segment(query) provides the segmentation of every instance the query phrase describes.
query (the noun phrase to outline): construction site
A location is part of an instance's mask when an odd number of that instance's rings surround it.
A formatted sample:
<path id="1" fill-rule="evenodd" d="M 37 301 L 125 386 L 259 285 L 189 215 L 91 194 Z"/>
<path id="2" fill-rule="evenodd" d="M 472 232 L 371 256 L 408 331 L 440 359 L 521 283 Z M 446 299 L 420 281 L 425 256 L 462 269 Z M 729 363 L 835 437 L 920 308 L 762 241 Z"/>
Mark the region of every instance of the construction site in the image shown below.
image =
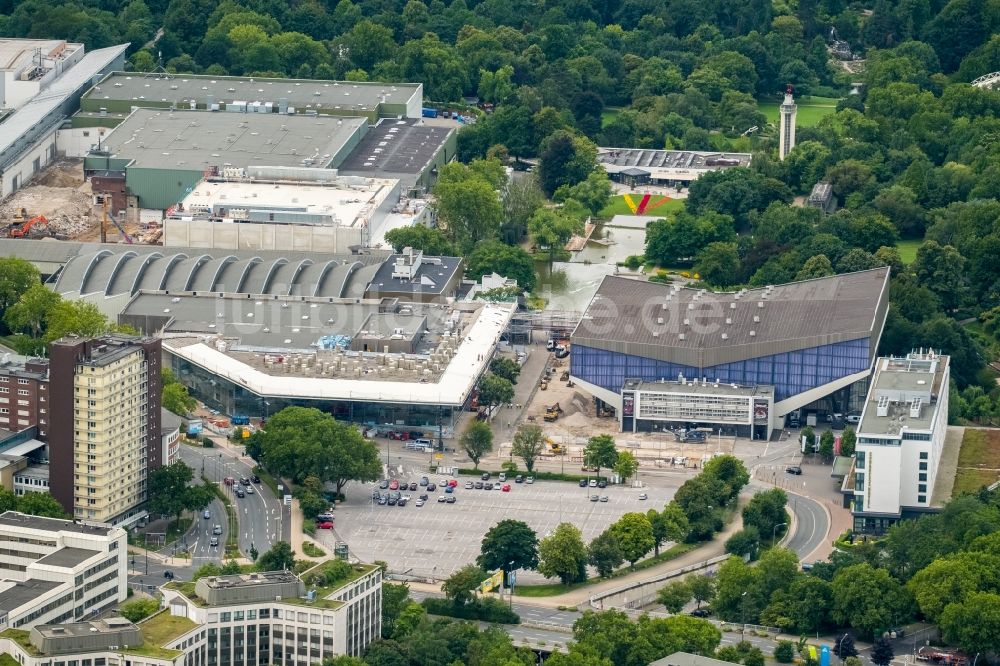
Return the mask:
<path id="1" fill-rule="evenodd" d="M 91 181 L 84 179 L 82 159 L 62 159 L 55 162 L 22 187 L 0 203 L 0 236 L 11 238 L 70 240 L 86 242 L 111 242 L 157 244 L 162 233 L 159 225 L 120 224 L 105 207 L 103 200 L 97 202 L 91 189 Z"/>

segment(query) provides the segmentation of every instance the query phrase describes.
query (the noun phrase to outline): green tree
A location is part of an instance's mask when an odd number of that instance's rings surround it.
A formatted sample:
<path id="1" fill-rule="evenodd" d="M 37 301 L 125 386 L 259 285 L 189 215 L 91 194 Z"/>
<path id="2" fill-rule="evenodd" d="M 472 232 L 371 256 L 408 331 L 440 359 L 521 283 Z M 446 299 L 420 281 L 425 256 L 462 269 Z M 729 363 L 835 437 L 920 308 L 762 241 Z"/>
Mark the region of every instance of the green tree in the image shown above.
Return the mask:
<path id="1" fill-rule="evenodd" d="M 454 244 L 450 241 L 442 230 L 419 225 L 391 229 L 385 235 L 385 240 L 393 249 L 397 253 L 401 253 L 406 246 L 421 250 L 428 256 L 455 256 L 459 254 Z"/>
<path id="2" fill-rule="evenodd" d="M 480 174 L 460 163 L 450 163 L 441 168 L 440 176 L 433 189 L 434 199 L 439 221 L 451 242 L 460 248 L 470 250 L 483 241 L 496 240 L 499 236 L 503 215 L 499 197 L 494 185 Z"/>
<path id="3" fill-rule="evenodd" d="M 16 257 L 5 257 L 0 260 L 0 312 L 6 313 L 7 309 L 19 301 L 23 295 L 33 286 L 41 284 L 40 273 L 34 265 L 23 259 Z"/>
<path id="4" fill-rule="evenodd" d="M 844 568 L 837 573 L 832 582 L 833 604 L 831 616 L 835 622 L 854 627 L 864 636 L 873 636 L 877 633 L 904 622 L 911 616 L 912 598 L 907 590 L 884 569 L 877 569 L 866 563 L 861 563 Z"/>
<path id="5" fill-rule="evenodd" d="M 521 370 L 521 367 L 515 360 L 503 357 L 495 357 L 490 364 L 490 372 L 509 381 L 513 384 L 516 384 Z"/>
<path id="6" fill-rule="evenodd" d="M 473 462 L 477 470 L 478 466 L 483 456 L 492 450 L 493 433 L 489 425 L 484 422 L 476 420 L 469 423 L 469 424 L 463 432 L 460 439 L 460 445 Z"/>
<path id="7" fill-rule="evenodd" d="M 606 530 L 591 541 L 587 550 L 589 563 L 595 567 L 599 576 L 606 578 L 610 576 L 619 565 L 623 564 L 624 558 L 616 536 L 611 530 Z"/>
<path id="8" fill-rule="evenodd" d="M 17 302 L 7 308 L 4 314 L 4 321 L 11 331 L 26 333 L 35 338 L 41 337 L 50 311 L 61 301 L 61 296 L 39 282 L 33 285 L 21 295 Z"/>
<path id="9" fill-rule="evenodd" d="M 616 448 L 614 438 L 610 435 L 598 435 L 590 438 L 583 451 L 583 461 L 586 466 L 592 468 L 596 468 L 599 477 L 601 468 L 612 468 L 616 464 L 618 457 L 618 452 Z"/>
<path id="10" fill-rule="evenodd" d="M 150 616 L 160 609 L 159 601 L 154 598 L 137 598 L 122 604 L 119 608 L 119 611 L 122 616 L 132 622 L 138 622 Z"/>
<path id="11" fill-rule="evenodd" d="M 871 659 L 876 666 L 887 666 L 891 663 L 894 656 L 893 648 L 889 640 L 879 635 L 874 642 L 872 650 Z"/>
<path id="12" fill-rule="evenodd" d="M 851 428 L 846 428 L 841 437 L 841 449 L 840 454 L 843 456 L 853 456 L 855 452 L 857 437 L 855 430 Z"/>
<path id="13" fill-rule="evenodd" d="M 314 408 L 288 407 L 269 417 L 266 430 L 257 430 L 251 437 L 247 449 L 260 452 L 258 459 L 271 472 L 301 482 L 313 475 L 323 482 L 332 482 L 339 494 L 349 481 L 373 481 L 381 477 L 382 467 L 377 448 L 374 443 L 362 437 L 356 426 L 336 421 L 331 415 Z"/>
<path id="14" fill-rule="evenodd" d="M 935 241 L 931 240 L 925 242 L 918 248 L 916 258 L 910 267 L 917 276 L 918 283 L 928 288 L 938 297 L 945 308 L 950 311 L 955 309 L 963 303 L 968 293 L 968 284 L 965 272 L 965 258 L 953 247 L 949 245 L 942 246 Z"/>
<path id="15" fill-rule="evenodd" d="M 740 260 L 736 243 L 724 242 L 711 242 L 698 252 L 695 263 L 695 270 L 707 284 L 717 287 L 728 287 L 739 283 L 740 267 Z"/>
<path id="16" fill-rule="evenodd" d="M 503 569 L 507 572 L 517 569 L 535 569 L 538 564 L 538 539 L 536 534 L 525 522 L 507 519 L 499 522 L 488 530 L 481 543 L 481 552 L 476 561 L 478 566 L 485 571 Z"/>
<path id="17" fill-rule="evenodd" d="M 329 656 L 324 658 L 321 663 L 321 666 L 366 666 L 367 663 L 364 659 L 347 655 L 339 655 L 337 656 Z"/>
<path id="18" fill-rule="evenodd" d="M 553 194 L 553 199 L 558 202 L 564 202 L 571 199 L 580 202 L 588 210 L 591 215 L 596 215 L 609 204 L 613 193 L 613 188 L 606 171 L 602 169 L 596 169 L 589 174 L 585 180 L 573 185 L 563 185 Z"/>
<path id="19" fill-rule="evenodd" d="M 811 426 L 807 426 L 800 431 L 800 436 L 805 439 L 806 449 L 807 452 L 812 452 L 816 442 L 815 434 Z"/>
<path id="20" fill-rule="evenodd" d="M 588 557 L 587 550 L 583 542 L 580 530 L 575 526 L 569 523 L 560 523 L 551 535 L 542 539 L 539 544 L 539 559 L 538 572 L 547 577 L 558 577 L 564 585 L 585 580 Z"/>
<path id="21" fill-rule="evenodd" d="M 382 588 L 382 603 L 381 607 L 382 625 L 382 638 L 389 638 L 394 634 L 396 621 L 404 607 L 411 603 L 408 584 L 402 583 L 397 584 L 383 581 Z"/>
<path id="22" fill-rule="evenodd" d="M 787 640 L 780 640 L 775 646 L 773 654 L 775 660 L 779 663 L 792 663 L 794 660 L 794 648 L 792 642 Z"/>
<path id="23" fill-rule="evenodd" d="M 825 430 L 820 437 L 819 453 L 825 461 L 831 460 L 833 456 L 834 446 L 834 437 L 832 431 L 828 430 Z"/>
<path id="24" fill-rule="evenodd" d="M 948 604 L 941 615 L 940 625 L 944 638 L 950 643 L 957 644 L 970 654 L 977 654 L 989 652 L 995 649 L 1000 632 L 1000 595 L 992 591 L 973 593 L 963 600 Z"/>
<path id="25" fill-rule="evenodd" d="M 731 557 L 720 566 L 716 579 L 716 596 L 713 602 L 713 612 L 723 620 L 735 622 L 754 622 L 759 615 L 765 604 L 760 585 L 760 573 L 757 568 L 749 565 L 737 557 Z"/>
<path id="26" fill-rule="evenodd" d="M 396 45 L 391 30 L 384 26 L 367 19 L 361 19 L 343 36 L 344 44 L 347 48 L 351 62 L 357 66 L 367 71 L 372 71 L 376 64 L 390 58 L 396 49 Z"/>
<path id="27" fill-rule="evenodd" d="M 190 485 L 194 478 L 193 470 L 182 461 L 177 461 L 172 464 L 160 467 L 150 472 L 147 481 L 149 499 L 147 505 L 150 513 L 176 517 L 178 523 L 184 511 L 200 511 L 208 505 L 214 495 L 201 485 Z"/>
<path id="28" fill-rule="evenodd" d="M 1000 587 L 1000 556 L 981 552 L 955 553 L 935 560 L 915 574 L 906 585 L 913 594 L 922 614 L 930 621 L 937 623 L 946 606 L 953 603 L 963 604 L 971 595 L 981 591 L 992 591 Z"/>
<path id="29" fill-rule="evenodd" d="M 537 179 L 531 176 L 510 179 L 501 196 L 504 215 L 501 233 L 505 242 L 512 245 L 518 243 L 527 232 L 529 221 L 538 209 L 544 205 L 545 199 L 538 185 Z"/>
<path id="30" fill-rule="evenodd" d="M 770 538 L 782 534 L 783 530 L 779 531 L 779 526 L 787 528 L 789 517 L 786 510 L 787 496 L 785 492 L 777 487 L 770 490 L 757 492 L 742 510 L 743 523 L 745 527 L 753 527 L 757 529 L 760 536 L 764 538 Z"/>
<path id="31" fill-rule="evenodd" d="M 742 557 L 748 557 L 755 560 L 760 548 L 760 534 L 758 529 L 752 525 L 738 531 L 728 538 L 724 546 L 725 552 Z"/>
<path id="32" fill-rule="evenodd" d="M 665 607 L 668 612 L 676 614 L 682 611 L 684 607 L 691 599 L 691 591 L 686 579 L 682 579 L 669 582 L 658 590 L 657 595 L 657 601 Z"/>
<path id="33" fill-rule="evenodd" d="M 490 575 L 479 566 L 470 564 L 459 569 L 443 582 L 441 588 L 446 597 L 459 607 L 472 601 L 474 592 L 485 579 Z"/>
<path id="34" fill-rule="evenodd" d="M 46 342 L 50 342 L 70 334 L 75 334 L 82 337 L 95 337 L 108 332 L 111 327 L 107 319 L 94 304 L 83 301 L 59 301 L 50 310 L 46 320 L 47 329 L 44 338 Z"/>
<path id="35" fill-rule="evenodd" d="M 519 287 L 526 291 L 532 291 L 535 287 L 537 278 L 533 261 L 530 255 L 523 249 L 519 247 L 507 245 L 498 241 L 486 241 L 478 244 L 476 248 L 467 257 L 467 265 L 466 274 L 468 278 L 478 281 L 483 275 L 494 273 L 516 280 Z"/>
<path id="36" fill-rule="evenodd" d="M 513 386 L 509 380 L 489 372 L 480 382 L 479 387 L 479 395 L 478 400 L 480 405 L 486 406 L 492 411 L 496 407 L 500 405 L 511 403 L 514 397 L 514 391 Z"/>
<path id="37" fill-rule="evenodd" d="M 540 186 L 547 196 L 552 196 L 558 188 L 564 185 L 573 186 L 585 180 L 596 167 L 597 147 L 585 137 L 577 136 L 566 130 L 557 130 L 543 141 L 539 155 L 538 176 Z"/>
<path id="38" fill-rule="evenodd" d="M 187 387 L 177 382 L 169 384 L 164 384 L 162 390 L 162 406 L 169 411 L 182 416 L 189 414 L 197 406 L 197 400 L 189 395 Z"/>
<path id="39" fill-rule="evenodd" d="M 618 521 L 611 525 L 610 529 L 617 539 L 623 555 L 633 568 L 635 563 L 651 551 L 655 545 L 652 525 L 646 515 L 638 512 L 625 513 Z"/>
<path id="40" fill-rule="evenodd" d="M 523 461 L 528 472 L 533 472 L 535 462 L 544 450 L 545 440 L 541 427 L 533 424 L 520 425 L 514 436 L 512 444 L 512 455 L 518 457 Z"/>
<path id="41" fill-rule="evenodd" d="M 661 512 L 654 509 L 647 510 L 647 516 L 653 529 L 654 545 L 654 554 L 658 556 L 660 547 L 665 541 L 682 542 L 690 530 L 688 519 L 681 507 L 676 502 L 670 501 Z"/>
<path id="42" fill-rule="evenodd" d="M 270 549 L 261 555 L 255 564 L 256 569 L 261 572 L 276 571 L 291 571 L 295 566 L 294 554 L 289 543 L 284 541 L 278 541 L 272 545 Z"/>
<path id="43" fill-rule="evenodd" d="M 688 577 L 688 581 L 692 596 L 696 602 L 697 606 L 700 608 L 703 602 L 711 602 L 715 595 L 715 583 L 713 578 L 709 576 L 696 574 Z"/>
<path id="44" fill-rule="evenodd" d="M 834 270 L 829 258 L 821 254 L 808 258 L 795 277 L 795 281 L 806 280 L 834 275 Z"/>
<path id="45" fill-rule="evenodd" d="M 638 462 L 633 454 L 628 451 L 623 451 L 618 453 L 617 459 L 614 465 L 614 471 L 622 479 L 622 483 L 627 483 L 636 473 L 638 469 Z"/>
<path id="46" fill-rule="evenodd" d="M 573 235 L 582 233 L 584 225 L 582 221 L 567 214 L 561 210 L 546 208 L 539 208 L 528 222 L 528 230 L 533 240 L 539 247 L 548 249 L 549 259 L 550 264 L 554 261 L 556 253 L 568 242 Z"/>

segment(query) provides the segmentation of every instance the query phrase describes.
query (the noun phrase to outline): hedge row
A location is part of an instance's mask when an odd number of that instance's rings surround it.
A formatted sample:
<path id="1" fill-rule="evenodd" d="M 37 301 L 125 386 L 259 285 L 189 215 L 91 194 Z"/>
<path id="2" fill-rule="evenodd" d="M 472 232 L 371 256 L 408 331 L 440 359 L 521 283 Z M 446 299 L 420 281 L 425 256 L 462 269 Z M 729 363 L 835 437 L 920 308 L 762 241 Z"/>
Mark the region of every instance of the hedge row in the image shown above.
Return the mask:
<path id="1" fill-rule="evenodd" d="M 474 600 L 464 605 L 457 605 L 448 599 L 434 598 L 429 597 L 422 600 L 421 604 L 429 614 L 471 620 L 504 624 L 520 624 L 520 616 L 511 610 L 508 605 L 498 599 L 488 597 Z"/>

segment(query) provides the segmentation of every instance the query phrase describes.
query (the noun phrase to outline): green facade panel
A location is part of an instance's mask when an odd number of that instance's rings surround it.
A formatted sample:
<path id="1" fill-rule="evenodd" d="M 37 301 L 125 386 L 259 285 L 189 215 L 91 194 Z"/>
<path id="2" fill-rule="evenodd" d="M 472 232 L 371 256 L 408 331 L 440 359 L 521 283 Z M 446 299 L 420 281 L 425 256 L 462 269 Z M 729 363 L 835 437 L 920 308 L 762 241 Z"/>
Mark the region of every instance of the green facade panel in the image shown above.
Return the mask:
<path id="1" fill-rule="evenodd" d="M 202 170 L 161 169 L 143 168 L 128 168 L 126 172 L 126 186 L 131 195 L 138 197 L 140 207 L 153 209 L 164 210 L 180 202 L 204 176 Z"/>

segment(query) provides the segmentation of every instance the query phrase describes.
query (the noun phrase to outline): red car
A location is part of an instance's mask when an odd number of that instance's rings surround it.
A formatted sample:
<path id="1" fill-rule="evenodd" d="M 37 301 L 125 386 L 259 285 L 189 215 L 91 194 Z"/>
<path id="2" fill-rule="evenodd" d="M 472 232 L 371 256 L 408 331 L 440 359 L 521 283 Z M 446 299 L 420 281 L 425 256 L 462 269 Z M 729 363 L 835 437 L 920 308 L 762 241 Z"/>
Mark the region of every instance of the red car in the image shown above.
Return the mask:
<path id="1" fill-rule="evenodd" d="M 451 478 L 448 482 L 448 486 L 454 488 L 457 486 L 457 480 Z"/>
<path id="2" fill-rule="evenodd" d="M 393 479 L 390 483 L 389 488 L 391 490 L 398 490 L 399 488 L 399 484 L 398 480 Z"/>
<path id="3" fill-rule="evenodd" d="M 333 529 L 333 522 L 328 521 L 324 521 L 317 524 L 317 528 L 322 529 Z"/>
<path id="4" fill-rule="evenodd" d="M 502 487 L 502 492 L 509 492 L 511 491 L 511 487 L 510 484 L 504 484 Z"/>
<path id="5" fill-rule="evenodd" d="M 388 437 L 393 440 L 405 441 L 409 440 L 409 432 L 390 431 Z"/>

